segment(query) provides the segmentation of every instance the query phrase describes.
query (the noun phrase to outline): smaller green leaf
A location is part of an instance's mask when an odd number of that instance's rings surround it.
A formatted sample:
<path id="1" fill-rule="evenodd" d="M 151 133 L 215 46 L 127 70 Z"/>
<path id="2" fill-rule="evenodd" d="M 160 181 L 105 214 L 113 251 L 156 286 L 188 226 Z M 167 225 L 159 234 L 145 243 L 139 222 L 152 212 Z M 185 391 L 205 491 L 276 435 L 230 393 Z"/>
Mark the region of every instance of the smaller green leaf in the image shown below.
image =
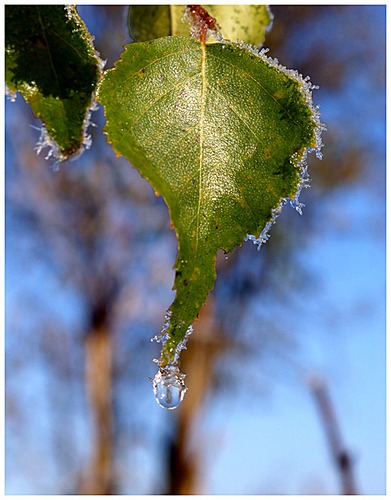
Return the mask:
<path id="1" fill-rule="evenodd" d="M 220 27 L 220 31 L 224 39 L 235 41 L 245 40 L 247 44 L 259 45 L 264 42 L 266 31 L 272 20 L 272 15 L 266 5 L 239 5 L 203 5 L 210 15 L 216 19 Z M 185 5 L 137 5 L 129 7 L 128 18 L 129 32 L 134 41 L 145 41 L 166 36 L 190 36 L 189 24 L 182 21 Z M 209 42 L 215 42 L 211 38 Z"/>
<path id="2" fill-rule="evenodd" d="M 224 38 L 232 41 L 243 40 L 248 44 L 259 45 L 263 43 L 265 39 L 265 34 L 272 20 L 272 16 L 269 9 L 266 5 L 249 5 L 240 4 L 236 5 L 206 5 L 204 6 L 211 16 L 217 19 L 220 26 L 220 31 Z"/>
<path id="3" fill-rule="evenodd" d="M 92 96 L 100 75 L 101 62 L 93 46 L 91 38 L 84 24 L 78 15 L 74 7 L 57 5 L 6 5 L 5 10 L 5 44 L 6 66 L 6 84 L 12 92 L 19 92 L 31 106 L 35 115 L 42 119 L 48 135 L 47 144 L 51 141 L 54 148 L 58 150 L 58 160 L 65 160 L 71 155 L 80 151 L 85 139 L 85 126 L 87 114 L 92 102 Z"/>

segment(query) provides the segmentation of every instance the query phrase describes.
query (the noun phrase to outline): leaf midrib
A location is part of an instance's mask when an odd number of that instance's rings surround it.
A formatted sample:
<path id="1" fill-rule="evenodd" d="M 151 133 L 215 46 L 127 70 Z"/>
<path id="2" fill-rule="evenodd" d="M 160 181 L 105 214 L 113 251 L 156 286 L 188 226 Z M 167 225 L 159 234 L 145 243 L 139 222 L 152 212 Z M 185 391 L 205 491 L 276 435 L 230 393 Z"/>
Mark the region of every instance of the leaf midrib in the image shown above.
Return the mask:
<path id="1" fill-rule="evenodd" d="M 40 6 L 37 6 L 38 17 L 42 30 L 43 35 L 47 48 L 50 63 L 52 71 L 57 87 L 58 95 L 60 95 L 60 89 L 59 82 L 57 74 L 51 52 L 51 48 L 46 35 L 46 28 L 43 21 L 40 10 Z M 69 134 L 68 121 L 64 103 L 62 99 L 60 100 L 61 106 L 60 107 L 64 122 L 67 123 L 67 130 Z"/>
<path id="2" fill-rule="evenodd" d="M 196 241 L 195 252 L 193 262 L 197 262 L 198 258 L 199 245 L 200 235 L 199 236 L 200 228 L 200 219 L 202 188 L 202 179 L 204 148 L 204 125 L 206 102 L 206 48 L 204 44 L 202 44 L 201 61 L 201 79 L 200 110 L 199 142 L 200 146 L 199 163 L 199 173 L 198 171 L 199 184 L 197 209 L 196 224 Z M 180 314 L 180 318 L 186 317 L 190 298 L 190 294 L 188 294 L 182 308 L 182 314 Z M 180 244 L 180 236 L 178 233 L 178 244 Z"/>
<path id="3" fill-rule="evenodd" d="M 199 141 L 200 146 L 199 163 L 199 173 L 198 177 L 199 181 L 198 202 L 197 209 L 196 243 L 196 259 L 198 255 L 199 241 L 201 203 L 202 195 L 202 183 L 203 179 L 202 174 L 203 169 L 204 153 L 204 142 L 205 138 L 204 133 L 205 105 L 206 107 L 206 48 L 205 44 L 201 44 L 202 49 L 201 58 L 201 77 L 200 116 Z"/>

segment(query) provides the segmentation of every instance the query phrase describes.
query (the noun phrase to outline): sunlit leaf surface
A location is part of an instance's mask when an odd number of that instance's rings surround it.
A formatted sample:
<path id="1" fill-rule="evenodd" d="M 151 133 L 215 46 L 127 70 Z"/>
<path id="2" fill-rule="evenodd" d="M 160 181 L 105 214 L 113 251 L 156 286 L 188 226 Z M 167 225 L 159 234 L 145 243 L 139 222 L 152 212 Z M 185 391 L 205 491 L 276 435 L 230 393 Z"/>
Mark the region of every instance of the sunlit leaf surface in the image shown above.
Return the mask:
<path id="1" fill-rule="evenodd" d="M 310 104 L 310 91 L 306 82 L 267 58 L 245 48 L 227 43 L 204 45 L 190 38 L 168 37 L 152 41 L 128 45 L 114 69 L 107 72 L 98 91 L 98 99 L 104 105 L 107 122 L 105 129 L 109 141 L 117 152 L 127 158 L 165 199 L 178 240 L 175 283 L 176 297 L 170 308 L 169 324 L 165 328 L 165 340 L 160 366 L 172 363 L 189 326 L 193 323 L 215 282 L 216 253 L 220 248 L 228 252 L 241 243 L 247 234 L 259 234 L 273 218 L 274 210 L 280 208 L 283 198 L 294 198 L 300 183 L 300 170 L 298 166 L 307 149 L 317 147 L 317 125 Z"/>

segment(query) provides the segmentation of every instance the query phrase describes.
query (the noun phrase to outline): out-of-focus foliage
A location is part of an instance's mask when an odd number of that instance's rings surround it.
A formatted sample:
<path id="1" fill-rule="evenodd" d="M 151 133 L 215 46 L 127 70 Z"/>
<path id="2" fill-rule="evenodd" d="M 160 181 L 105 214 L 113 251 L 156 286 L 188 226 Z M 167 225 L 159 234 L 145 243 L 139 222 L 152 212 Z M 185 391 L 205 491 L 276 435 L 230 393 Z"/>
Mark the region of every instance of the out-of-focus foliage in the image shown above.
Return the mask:
<path id="1" fill-rule="evenodd" d="M 272 18 L 271 12 L 266 5 L 246 5 L 242 4 L 232 5 L 202 5 L 212 17 L 216 18 L 222 35 L 225 39 L 233 41 L 246 41 L 246 43 L 258 46 L 264 42 L 266 31 L 270 25 Z M 134 5 L 129 7 L 128 14 L 128 26 L 130 35 L 132 39 L 139 42 L 172 35 L 190 37 L 189 25 L 184 18 L 184 5 Z M 215 43 L 214 39 L 210 38 L 208 43 Z"/>

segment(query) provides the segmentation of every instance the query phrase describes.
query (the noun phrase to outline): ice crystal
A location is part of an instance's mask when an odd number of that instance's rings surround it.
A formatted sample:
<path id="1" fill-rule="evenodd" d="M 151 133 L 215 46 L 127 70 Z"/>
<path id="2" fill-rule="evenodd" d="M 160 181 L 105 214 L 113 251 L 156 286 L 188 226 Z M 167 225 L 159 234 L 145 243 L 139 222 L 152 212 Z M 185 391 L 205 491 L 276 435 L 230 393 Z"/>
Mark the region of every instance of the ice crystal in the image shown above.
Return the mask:
<path id="1" fill-rule="evenodd" d="M 48 151 L 45 157 L 46 161 L 50 158 L 54 158 L 58 162 L 64 161 L 67 158 L 62 154 L 58 145 L 51 137 L 43 124 L 40 130 L 40 136 L 35 147 L 34 147 L 38 156 L 44 148 L 48 148 Z"/>
<path id="2" fill-rule="evenodd" d="M 207 40 L 209 36 L 213 36 L 218 40 L 222 39 L 222 37 L 219 26 L 217 25 L 216 20 L 212 17 L 200 6 L 186 6 L 184 10 L 181 21 L 190 24 L 190 35 L 197 40 L 201 40 L 205 31 L 205 37 L 204 42 Z"/>
<path id="3" fill-rule="evenodd" d="M 308 76 L 304 77 L 296 70 L 288 69 L 279 63 L 278 59 L 267 56 L 269 49 L 265 48 L 258 49 L 257 47 L 247 44 L 242 40 L 236 43 L 239 48 L 247 50 L 259 57 L 268 64 L 296 80 L 299 84 L 300 91 L 304 98 L 307 105 L 311 111 L 312 115 L 312 119 L 315 125 L 315 146 L 310 148 L 305 149 L 301 156 L 297 155 L 293 156 L 292 160 L 294 164 L 299 170 L 299 183 L 296 192 L 292 198 L 283 198 L 280 204 L 277 208 L 272 210 L 272 218 L 265 226 L 258 237 L 247 234 L 244 241 L 252 241 L 260 251 L 261 245 L 267 241 L 270 236 L 268 232 L 281 212 L 283 205 L 289 202 L 292 207 L 301 215 L 304 204 L 299 199 L 302 189 L 310 186 L 310 177 L 308 173 L 308 169 L 307 158 L 309 153 L 315 152 L 317 158 L 322 160 L 322 154 L 321 150 L 323 146 L 321 135 L 326 128 L 324 124 L 321 123 L 319 106 L 314 105 L 312 98 L 312 91 L 320 87 L 312 84 Z M 219 41 L 226 44 L 235 45 L 231 42 L 220 37 Z"/>
<path id="4" fill-rule="evenodd" d="M 160 332 L 153 337 L 150 341 L 155 341 L 162 344 L 162 349 L 169 338 L 168 328 L 169 329 L 172 312 L 169 309 L 166 313 L 164 323 Z M 187 329 L 185 333 L 184 337 L 177 345 L 172 355 L 173 362 L 179 362 L 180 352 L 186 349 L 186 344 L 190 335 L 191 335 L 193 331 L 193 327 L 191 324 Z M 153 360 L 156 362 L 160 364 L 160 360 Z"/>

